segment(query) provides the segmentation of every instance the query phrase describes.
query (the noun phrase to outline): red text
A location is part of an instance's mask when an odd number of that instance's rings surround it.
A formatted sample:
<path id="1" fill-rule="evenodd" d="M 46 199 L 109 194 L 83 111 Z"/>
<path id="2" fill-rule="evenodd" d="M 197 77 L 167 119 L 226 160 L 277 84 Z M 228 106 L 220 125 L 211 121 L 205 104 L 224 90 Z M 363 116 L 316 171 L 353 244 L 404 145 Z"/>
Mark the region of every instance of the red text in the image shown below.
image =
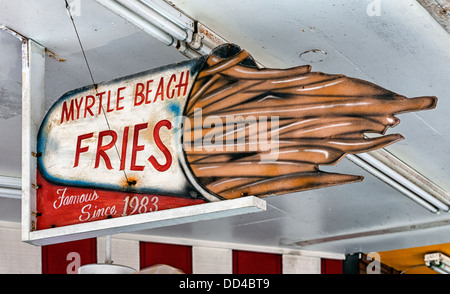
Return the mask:
<path id="1" fill-rule="evenodd" d="M 86 143 L 87 140 L 96 137 L 96 147 L 95 154 L 94 168 L 98 168 L 102 162 L 110 170 L 114 168 L 110 156 L 107 152 L 115 146 L 118 140 L 118 135 L 116 131 L 112 130 L 100 131 L 97 136 L 93 132 L 80 135 L 77 138 L 74 162 L 74 167 L 78 166 L 82 155 L 89 152 L 90 145 Z M 131 159 L 128 164 L 127 157 L 130 128 L 128 126 L 124 128 L 122 136 L 121 150 L 110 154 L 114 155 L 120 152 L 120 159 L 119 170 L 124 170 L 129 163 L 129 169 L 133 171 L 143 171 L 145 167 L 144 163 L 137 162 L 137 156 L 139 152 L 145 152 L 145 147 L 140 140 L 142 134 L 148 127 L 148 122 L 134 125 L 132 133 L 131 152 Z M 165 162 L 160 163 L 152 153 L 147 159 L 156 170 L 163 172 L 170 168 L 172 161 L 172 156 L 166 145 L 162 142 L 160 133 L 163 127 L 171 131 L 172 125 L 169 120 L 161 120 L 154 126 L 152 134 L 156 147 L 161 151 L 165 158 Z M 92 153 L 84 155 L 87 156 L 92 155 Z"/>

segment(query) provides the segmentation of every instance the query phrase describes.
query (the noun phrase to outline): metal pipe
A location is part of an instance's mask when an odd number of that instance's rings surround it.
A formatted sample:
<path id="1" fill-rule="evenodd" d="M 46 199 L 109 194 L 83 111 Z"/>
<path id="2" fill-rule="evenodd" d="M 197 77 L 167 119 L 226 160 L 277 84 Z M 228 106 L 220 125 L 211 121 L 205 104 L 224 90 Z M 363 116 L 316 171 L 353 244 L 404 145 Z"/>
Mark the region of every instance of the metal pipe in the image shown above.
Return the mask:
<path id="1" fill-rule="evenodd" d="M 375 176 L 379 178 L 394 188 L 408 197 L 428 210 L 433 213 L 438 213 L 438 209 L 406 188 L 398 183 L 388 176 L 378 170 L 360 158 L 352 154 L 349 154 L 345 156 L 347 158 L 367 171 Z"/>
<path id="2" fill-rule="evenodd" d="M 444 211 L 449 211 L 449 207 L 416 185 L 396 172 L 392 169 L 386 165 L 377 160 L 370 155 L 366 153 L 362 153 L 362 154 L 355 155 L 360 158 L 377 169 L 403 186 L 426 201 L 438 208 Z"/>
<path id="3" fill-rule="evenodd" d="M 162 15 L 143 3 L 137 0 L 116 0 L 135 13 L 139 15 L 152 24 L 170 35 L 174 38 L 178 40 L 182 41 L 186 40 L 188 35 L 187 32 Z"/>
<path id="4" fill-rule="evenodd" d="M 176 24 L 180 27 L 189 31 L 195 31 L 195 21 L 190 18 L 171 4 L 165 0 L 139 0 L 143 3 L 167 19 Z"/>
<path id="5" fill-rule="evenodd" d="M 379 161 L 385 165 L 390 166 L 395 172 L 399 174 L 437 199 L 448 206 L 450 205 L 450 197 L 449 193 L 425 177 L 421 174 L 393 155 L 384 149 L 379 149 L 370 152 L 369 154 L 375 159 Z"/>
<path id="6" fill-rule="evenodd" d="M 184 42 L 178 42 L 176 49 L 183 55 L 190 59 L 200 57 L 201 55 L 201 54 L 187 46 L 188 45 Z"/>
<path id="7" fill-rule="evenodd" d="M 21 178 L 12 177 L 4 176 L 0 176 L 0 198 L 21 199 L 22 197 L 22 182 Z"/>
<path id="8" fill-rule="evenodd" d="M 19 199 L 19 201 L 22 197 L 22 193 L 21 189 L 8 188 L 0 187 L 0 198 L 6 198 L 15 199 Z"/>
<path id="9" fill-rule="evenodd" d="M 115 1 L 111 0 L 96 0 L 101 4 L 115 13 L 119 15 L 135 25 L 147 33 L 153 36 L 168 46 L 175 45 L 174 38 L 170 35 L 154 25 L 150 23 L 146 20 L 140 16 L 131 11 L 127 8 Z"/>

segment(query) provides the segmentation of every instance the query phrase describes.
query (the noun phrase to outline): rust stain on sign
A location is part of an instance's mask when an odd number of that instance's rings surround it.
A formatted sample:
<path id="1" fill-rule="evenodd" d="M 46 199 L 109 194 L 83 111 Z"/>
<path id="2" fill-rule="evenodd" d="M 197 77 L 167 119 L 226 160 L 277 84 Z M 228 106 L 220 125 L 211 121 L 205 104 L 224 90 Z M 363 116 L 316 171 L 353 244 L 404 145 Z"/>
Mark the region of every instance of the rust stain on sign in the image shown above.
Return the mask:
<path id="1" fill-rule="evenodd" d="M 54 59 L 59 62 L 64 62 L 67 60 L 58 56 L 58 55 L 51 51 L 47 49 L 45 49 L 45 50 L 50 58 Z"/>

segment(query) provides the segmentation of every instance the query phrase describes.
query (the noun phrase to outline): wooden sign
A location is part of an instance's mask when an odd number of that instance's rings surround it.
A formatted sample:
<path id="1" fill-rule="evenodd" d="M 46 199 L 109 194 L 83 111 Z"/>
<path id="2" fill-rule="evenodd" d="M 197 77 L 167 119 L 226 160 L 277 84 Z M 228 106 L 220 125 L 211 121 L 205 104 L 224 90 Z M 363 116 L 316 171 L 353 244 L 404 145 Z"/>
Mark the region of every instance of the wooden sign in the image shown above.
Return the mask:
<path id="1" fill-rule="evenodd" d="M 37 222 L 37 229 L 43 229 L 162 210 L 196 204 L 205 203 L 204 198 L 197 197 L 199 193 L 188 180 L 180 162 L 182 155 L 180 140 L 183 109 L 203 59 L 198 59 L 134 75 L 94 86 L 90 86 L 72 91 L 62 96 L 51 108 L 44 119 L 38 137 L 38 165 L 39 171 L 38 182 L 41 187 L 38 191 L 37 209 L 41 216 Z"/>
<path id="2" fill-rule="evenodd" d="M 319 165 L 334 165 L 347 154 L 363 152 L 380 148 L 404 138 L 398 134 L 385 134 L 388 128 L 396 126 L 399 122 L 394 114 L 434 108 L 438 99 L 434 97 L 407 98 L 368 82 L 344 76 L 312 72 L 310 65 L 284 69 L 259 68 L 247 52 L 234 45 L 228 44 L 217 47 L 210 55 L 72 91 L 63 95 L 48 112 L 42 124 L 38 137 L 39 194 L 37 198 L 37 230 L 120 217 L 249 196 L 265 197 L 363 180 L 361 176 L 322 172 Z M 374 133 L 380 136 L 367 138 L 364 133 Z"/>
<path id="3" fill-rule="evenodd" d="M 156 193 L 160 195 L 176 195 L 185 198 L 189 192 L 195 193 L 183 173 L 179 160 L 182 151 L 179 142 L 182 112 L 198 71 L 198 59 L 169 67 L 138 74 L 109 82 L 72 91 L 66 94 L 55 103 L 45 118 L 38 137 L 38 152 L 43 153 L 39 160 L 39 170 L 47 181 L 57 184 L 127 192 Z"/>

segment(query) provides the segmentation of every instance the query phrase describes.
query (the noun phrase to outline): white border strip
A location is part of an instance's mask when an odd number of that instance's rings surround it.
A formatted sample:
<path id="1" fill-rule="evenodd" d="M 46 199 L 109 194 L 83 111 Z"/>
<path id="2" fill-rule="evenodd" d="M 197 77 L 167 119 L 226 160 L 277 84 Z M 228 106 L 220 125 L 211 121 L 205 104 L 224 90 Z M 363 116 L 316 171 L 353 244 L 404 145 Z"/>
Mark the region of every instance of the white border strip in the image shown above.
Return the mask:
<path id="1" fill-rule="evenodd" d="M 22 237 L 25 241 L 29 236 L 29 232 L 33 230 L 33 222 L 35 225 L 35 219 L 31 214 L 36 208 L 36 190 L 32 185 L 36 185 L 37 165 L 36 158 L 32 156 L 32 152 L 36 152 L 37 141 L 37 134 L 45 112 L 45 48 L 37 43 L 30 39 L 24 39 L 22 42 L 22 168 L 22 217 Z"/>
<path id="2" fill-rule="evenodd" d="M 232 216 L 262 211 L 266 211 L 266 201 L 262 199 L 252 196 L 248 196 L 242 198 L 202 204 L 147 213 L 103 220 L 98 221 L 36 231 L 30 232 L 29 239 L 24 241 L 34 245 L 45 245 L 95 237 L 106 235 L 110 235 L 132 231 L 136 231 L 187 223 Z"/>

